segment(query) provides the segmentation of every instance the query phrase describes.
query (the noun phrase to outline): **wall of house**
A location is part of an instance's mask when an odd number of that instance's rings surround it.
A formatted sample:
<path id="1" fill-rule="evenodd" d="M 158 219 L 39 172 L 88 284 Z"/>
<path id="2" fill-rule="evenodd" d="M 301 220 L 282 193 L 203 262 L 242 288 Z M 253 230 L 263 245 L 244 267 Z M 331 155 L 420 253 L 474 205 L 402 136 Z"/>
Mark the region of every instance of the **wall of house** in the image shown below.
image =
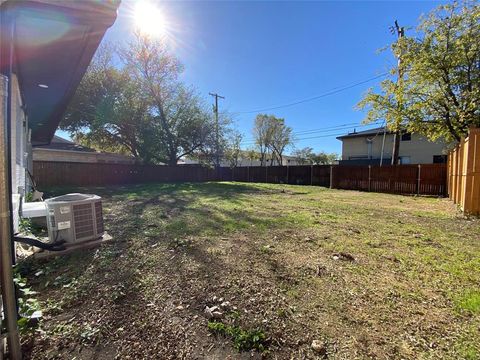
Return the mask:
<path id="1" fill-rule="evenodd" d="M 19 209 L 21 200 L 30 189 L 29 181 L 27 176 L 26 169 L 29 169 L 28 153 L 31 148 L 29 137 L 28 121 L 22 108 L 22 100 L 18 80 L 15 74 L 12 74 L 12 92 L 10 101 L 12 106 L 11 141 L 12 184 L 14 223 L 14 230 L 18 232 L 19 218 Z"/>
<path id="2" fill-rule="evenodd" d="M 52 149 L 38 148 L 33 148 L 33 161 L 48 161 L 71 162 L 96 163 L 110 163 L 131 164 L 135 164 L 135 158 L 117 154 L 89 152 L 73 151 Z"/>
<path id="3" fill-rule="evenodd" d="M 399 156 L 405 158 L 405 164 L 408 160 L 412 164 L 424 164 L 433 163 L 433 155 L 445 155 L 447 144 L 443 141 L 431 142 L 417 134 L 412 134 L 409 141 L 400 141 Z M 349 160 L 369 157 L 369 146 L 366 139 L 371 139 L 371 158 L 377 159 L 381 157 L 381 153 L 383 137 L 383 133 L 380 133 L 376 136 L 346 138 L 342 140 L 342 160 Z M 385 142 L 383 158 L 391 158 L 394 138 L 393 134 L 387 134 L 385 137 Z"/>

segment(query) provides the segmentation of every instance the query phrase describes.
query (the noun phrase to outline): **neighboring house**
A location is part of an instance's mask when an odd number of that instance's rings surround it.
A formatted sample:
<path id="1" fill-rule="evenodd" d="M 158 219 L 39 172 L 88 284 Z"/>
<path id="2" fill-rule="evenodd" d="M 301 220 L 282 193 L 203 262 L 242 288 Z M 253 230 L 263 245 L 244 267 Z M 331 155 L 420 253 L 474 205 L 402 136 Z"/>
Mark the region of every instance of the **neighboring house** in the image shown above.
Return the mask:
<path id="1" fill-rule="evenodd" d="M 53 0 L 32 0 L 28 1 L 0 0 L 0 12 L 1 16 L 0 29 L 0 43 L 1 99 L 6 107 L 0 114 L 2 132 L 7 130 L 9 124 L 11 136 L 8 143 L 0 142 L 3 147 L 0 151 L 12 157 L 0 156 L 0 166 L 10 165 L 10 186 L 3 187 L 0 197 L 4 199 L 6 189 L 11 193 L 12 199 L 14 229 L 18 229 L 18 211 L 30 186 L 26 170 L 32 170 L 32 146 L 48 145 L 52 139 L 67 106 L 87 68 L 107 29 L 114 23 L 119 2 L 108 0 L 61 1 Z"/>
<path id="2" fill-rule="evenodd" d="M 50 144 L 46 145 L 33 146 L 33 161 L 44 161 L 67 162 L 99 163 L 135 164 L 136 160 L 134 157 L 120 154 L 104 152 L 98 152 L 95 150 L 75 143 L 55 135 Z"/>
<path id="3" fill-rule="evenodd" d="M 253 160 L 248 159 L 244 157 L 240 157 L 238 160 L 237 167 L 258 166 L 262 166 L 261 161 L 257 159 Z M 298 159 L 295 157 L 284 155 L 282 157 L 282 166 L 289 166 L 300 165 Z M 178 161 L 178 164 L 183 165 L 189 165 L 200 164 L 200 161 L 186 157 L 184 157 Z M 230 162 L 224 159 L 220 159 L 220 166 L 225 167 L 230 167 Z M 267 157 L 266 163 L 267 167 L 271 165 L 271 159 Z M 273 166 L 278 166 L 278 165 L 275 159 Z"/>
<path id="4" fill-rule="evenodd" d="M 383 159 L 382 163 L 386 165 L 391 163 L 394 134 L 383 127 L 373 129 L 350 133 L 336 138 L 342 141 L 342 158 L 339 165 L 371 165 L 380 164 L 381 159 Z M 447 144 L 443 141 L 431 142 L 421 135 L 404 132 L 401 135 L 399 151 L 400 164 L 421 164 L 442 163 L 446 162 L 446 150 Z"/>

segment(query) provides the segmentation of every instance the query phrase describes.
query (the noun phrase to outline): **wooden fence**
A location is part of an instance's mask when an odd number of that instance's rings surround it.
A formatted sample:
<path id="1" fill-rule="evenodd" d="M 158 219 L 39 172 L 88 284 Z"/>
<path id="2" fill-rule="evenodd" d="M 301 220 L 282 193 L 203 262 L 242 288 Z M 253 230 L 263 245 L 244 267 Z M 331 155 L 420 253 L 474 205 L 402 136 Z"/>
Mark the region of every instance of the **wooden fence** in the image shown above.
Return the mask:
<path id="1" fill-rule="evenodd" d="M 358 190 L 377 192 L 405 194 L 432 195 L 445 196 L 447 192 L 446 185 L 446 166 L 443 164 L 424 164 L 420 165 L 377 166 L 336 166 L 332 174 L 331 188 Z"/>
<path id="2" fill-rule="evenodd" d="M 469 130 L 469 136 L 461 141 L 448 155 L 448 192 L 449 198 L 459 205 L 465 213 L 475 215 L 480 215 L 480 128 L 474 128 Z"/>
<path id="3" fill-rule="evenodd" d="M 61 186 L 102 186 L 120 184 L 145 183 L 152 182 L 183 182 L 228 181 L 271 183 L 281 183 L 299 185 L 314 185 L 334 188 L 380 192 L 446 196 L 446 166 L 442 164 L 386 166 L 343 166 L 339 165 L 331 166 L 327 165 L 303 166 L 272 166 L 262 167 L 258 166 L 233 168 L 223 167 L 217 170 L 205 167 L 188 165 L 174 166 L 137 165 L 96 163 L 78 163 L 35 161 L 33 171 L 38 186 L 42 187 Z"/>

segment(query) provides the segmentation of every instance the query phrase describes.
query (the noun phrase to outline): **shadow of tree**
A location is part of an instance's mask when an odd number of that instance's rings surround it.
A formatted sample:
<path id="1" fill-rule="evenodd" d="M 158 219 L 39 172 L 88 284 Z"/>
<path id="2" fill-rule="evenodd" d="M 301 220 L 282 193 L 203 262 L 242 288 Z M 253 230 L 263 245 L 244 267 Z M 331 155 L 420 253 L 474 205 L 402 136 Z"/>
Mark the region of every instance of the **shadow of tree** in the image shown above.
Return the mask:
<path id="1" fill-rule="evenodd" d="M 37 289 L 44 287 L 45 283 L 61 276 L 70 282 L 41 291 L 42 300 L 52 299 L 62 304 L 63 312 L 75 311 L 77 315 L 73 323 L 78 328 L 74 333 L 59 337 L 52 336 L 46 343 L 49 347 L 56 341 L 67 347 L 86 342 L 81 335 L 86 324 L 95 323 L 102 338 L 112 338 L 111 327 L 128 327 L 142 339 L 142 354 L 156 354 L 156 344 L 160 344 L 169 349 L 170 358 L 182 357 L 182 346 L 177 337 L 169 337 L 175 326 L 186 326 L 195 315 L 202 314 L 211 294 L 231 291 L 224 287 L 230 281 L 243 282 L 236 263 L 225 262 L 224 258 L 211 249 L 214 244 L 210 237 L 218 238 L 239 230 L 253 228 L 256 232 L 269 229 L 277 220 L 271 216 L 261 216 L 244 204 L 245 196 L 267 194 L 272 190 L 248 184 L 228 183 L 205 183 L 197 184 L 183 183 L 179 184 L 150 184 L 101 188 L 56 188 L 45 192 L 49 197 L 70 192 L 84 192 L 98 194 L 104 198 L 105 226 L 114 239 L 97 250 L 68 256 L 51 262 L 35 262 L 31 264 L 30 280 Z M 188 310 L 176 320 L 181 324 L 174 325 L 166 321 L 179 303 L 188 304 Z M 230 244 L 234 251 L 242 251 L 253 257 L 258 249 L 253 243 L 244 242 L 243 244 Z M 146 310 L 151 306 L 158 306 L 157 312 L 165 314 L 165 319 L 157 317 L 145 319 Z M 207 328 L 199 322 L 195 329 L 204 339 L 198 344 L 214 341 L 207 338 Z M 33 275 L 38 268 L 49 268 L 47 276 L 38 278 Z M 52 324 L 60 324 L 65 319 L 54 313 Z M 247 266 L 243 270 L 253 277 L 257 269 Z M 142 321 L 142 329 L 131 328 L 129 323 Z M 183 337 L 184 349 L 191 339 Z M 226 201 L 230 206 L 216 206 Z M 208 199 L 208 204 L 203 203 L 198 199 Z M 62 287 L 72 282 L 73 287 Z M 88 304 L 96 304 L 94 309 Z M 192 338 L 199 337 L 192 333 Z"/>

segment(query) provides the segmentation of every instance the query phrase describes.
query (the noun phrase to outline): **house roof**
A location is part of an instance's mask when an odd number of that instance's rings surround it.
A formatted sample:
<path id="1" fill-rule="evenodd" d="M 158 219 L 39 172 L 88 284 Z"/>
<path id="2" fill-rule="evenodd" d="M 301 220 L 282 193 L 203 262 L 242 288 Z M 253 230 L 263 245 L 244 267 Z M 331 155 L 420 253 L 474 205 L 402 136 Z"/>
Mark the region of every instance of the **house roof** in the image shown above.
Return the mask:
<path id="1" fill-rule="evenodd" d="M 346 138 L 363 137 L 364 137 L 372 135 L 374 136 L 378 134 L 383 133 L 386 129 L 386 133 L 388 134 L 392 133 L 391 131 L 387 129 L 384 127 L 376 127 L 378 128 L 374 128 L 362 131 L 356 131 L 337 137 L 338 140 L 342 140 Z"/>
<path id="2" fill-rule="evenodd" d="M 60 150 L 62 150 L 84 152 L 94 153 L 97 152 L 96 150 L 77 144 L 69 140 L 61 138 L 61 137 L 54 135 L 53 139 L 51 140 L 50 144 L 46 145 L 40 145 L 34 146 L 35 149 Z"/>
<path id="3" fill-rule="evenodd" d="M 12 70 L 18 77 L 23 101 L 29 124 L 32 130 L 32 144 L 49 144 L 69 102 L 75 91 L 107 29 L 115 22 L 119 0 L 74 0 L 68 1 L 48 0 L 0 1 L 1 20 L 1 48 L 0 69 L 3 74 L 9 74 L 11 57 L 13 59 Z M 10 47 L 14 50 L 12 57 L 8 56 Z"/>

